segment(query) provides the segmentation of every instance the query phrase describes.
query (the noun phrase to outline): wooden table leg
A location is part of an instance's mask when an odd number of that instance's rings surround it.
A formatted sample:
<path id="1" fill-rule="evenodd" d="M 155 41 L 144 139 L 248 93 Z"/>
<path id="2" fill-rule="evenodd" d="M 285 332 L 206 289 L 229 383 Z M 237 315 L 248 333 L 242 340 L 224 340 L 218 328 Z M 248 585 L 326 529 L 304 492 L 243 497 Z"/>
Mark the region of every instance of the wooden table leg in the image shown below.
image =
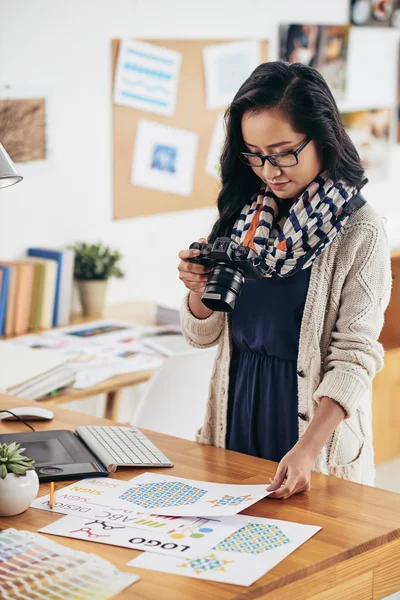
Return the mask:
<path id="1" fill-rule="evenodd" d="M 105 418 L 107 418 L 116 421 L 118 420 L 119 407 L 120 403 L 121 393 L 121 389 L 111 391 L 106 394 L 106 401 L 104 413 Z"/>

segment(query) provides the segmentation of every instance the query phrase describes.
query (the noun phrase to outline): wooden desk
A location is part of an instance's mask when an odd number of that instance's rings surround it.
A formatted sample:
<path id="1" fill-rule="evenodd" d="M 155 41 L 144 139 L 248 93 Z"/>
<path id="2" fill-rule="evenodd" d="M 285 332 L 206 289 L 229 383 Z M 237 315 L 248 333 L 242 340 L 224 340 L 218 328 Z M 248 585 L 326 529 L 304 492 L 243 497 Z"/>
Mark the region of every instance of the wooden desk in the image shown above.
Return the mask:
<path id="1" fill-rule="evenodd" d="M 265 499 L 243 512 L 247 514 L 322 526 L 322 530 L 249 588 L 198 580 L 126 567 L 126 562 L 138 555 L 137 551 L 59 537 L 49 536 L 57 542 L 78 550 L 95 553 L 110 561 L 123 570 L 136 572 L 142 579 L 117 597 L 138 600 L 153 600 L 160 598 L 167 600 L 248 600 L 252 599 L 281 600 L 378 600 L 400 589 L 400 495 L 313 473 L 311 491 L 284 501 Z M 151 432 L 144 432 L 176 464 L 167 474 L 206 481 L 255 484 L 265 483 L 275 473 L 276 463 Z M 59 514 L 29 509 L 16 517 L 0 518 L 0 529 L 12 527 L 34 531 L 59 518 Z M 106 424 L 111 422 L 55 407 L 56 418 L 52 422 L 36 423 L 36 429 L 74 429 L 77 424 Z M 20 405 L 27 405 L 27 401 L 0 394 L 0 407 L 8 409 Z M 21 431 L 21 424 L 0 422 L 0 432 Z M 113 475 L 126 480 L 132 477 L 133 469 L 124 469 Z M 48 493 L 50 484 L 41 484 L 39 495 Z M 60 481 L 58 488 L 67 485 Z"/>

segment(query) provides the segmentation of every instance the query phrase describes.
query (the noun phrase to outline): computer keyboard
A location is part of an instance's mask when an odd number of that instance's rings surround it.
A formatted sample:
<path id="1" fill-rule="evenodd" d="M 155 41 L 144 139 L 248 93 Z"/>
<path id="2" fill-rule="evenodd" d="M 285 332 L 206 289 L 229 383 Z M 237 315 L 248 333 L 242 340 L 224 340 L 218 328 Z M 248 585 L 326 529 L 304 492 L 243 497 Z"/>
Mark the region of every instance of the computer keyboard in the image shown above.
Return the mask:
<path id="1" fill-rule="evenodd" d="M 92 451 L 111 472 L 118 466 L 151 467 L 170 467 L 174 464 L 137 428 L 128 426 L 79 426 L 75 429 L 77 433 Z"/>

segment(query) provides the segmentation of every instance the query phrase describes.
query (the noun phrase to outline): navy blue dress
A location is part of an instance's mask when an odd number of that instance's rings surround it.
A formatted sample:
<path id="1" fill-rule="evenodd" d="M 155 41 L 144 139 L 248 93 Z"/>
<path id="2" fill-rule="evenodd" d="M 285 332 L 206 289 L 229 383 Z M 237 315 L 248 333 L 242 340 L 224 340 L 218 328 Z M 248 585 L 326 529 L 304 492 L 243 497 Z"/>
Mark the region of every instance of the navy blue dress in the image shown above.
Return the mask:
<path id="1" fill-rule="evenodd" d="M 232 327 L 233 349 L 230 367 L 229 397 L 226 448 L 278 462 L 294 446 L 298 439 L 297 360 L 301 324 L 308 287 L 311 268 L 284 279 L 265 279 L 258 281 L 245 281 L 231 318 Z"/>

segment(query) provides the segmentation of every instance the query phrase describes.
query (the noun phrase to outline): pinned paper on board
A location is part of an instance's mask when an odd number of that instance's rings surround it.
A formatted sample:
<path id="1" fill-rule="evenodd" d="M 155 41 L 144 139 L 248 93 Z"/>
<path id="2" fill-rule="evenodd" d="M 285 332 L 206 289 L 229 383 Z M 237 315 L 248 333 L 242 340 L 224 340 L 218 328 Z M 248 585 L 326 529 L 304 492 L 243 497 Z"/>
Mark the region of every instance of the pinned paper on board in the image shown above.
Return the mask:
<path id="1" fill-rule="evenodd" d="M 225 108 L 229 104 L 240 87 L 253 71 L 261 62 L 260 42 L 255 40 L 253 41 L 244 41 L 206 46 L 203 50 L 203 54 L 206 94 L 206 105 L 208 110 L 212 110 L 220 108 Z"/>
<path id="2" fill-rule="evenodd" d="M 271 493 L 266 491 L 266 485 L 245 485 L 221 484 L 199 481 L 152 473 L 145 473 L 126 482 L 126 489 L 115 497 L 114 492 L 107 492 L 97 501 L 102 504 L 109 504 L 111 499 L 114 505 L 120 508 L 128 508 L 163 515 L 215 517 L 235 515 Z"/>
<path id="3" fill-rule="evenodd" d="M 114 102 L 117 104 L 147 111 L 166 116 L 172 116 L 175 111 L 176 100 L 182 56 L 179 52 L 160 46 L 136 40 L 123 39 L 120 43 L 114 86 Z"/>
<path id="4" fill-rule="evenodd" d="M 220 180 L 221 171 L 220 173 L 220 158 L 226 135 L 224 120 L 224 116 L 222 113 L 217 115 L 213 133 L 206 161 L 205 169 L 206 173 Z"/>
<path id="5" fill-rule="evenodd" d="M 251 585 L 319 531 L 320 527 L 270 519 L 242 516 L 237 516 L 242 520 L 243 526 L 237 531 L 202 555 L 193 559 L 189 558 L 181 559 L 170 556 L 163 556 L 145 553 L 129 562 L 130 566 L 202 579 L 246 586 Z"/>
<path id="6" fill-rule="evenodd" d="M 132 184 L 165 192 L 173 193 L 185 196 L 190 196 L 192 192 L 194 171 L 198 142 L 198 135 L 193 132 L 164 125 L 140 119 L 138 123 L 132 166 L 131 179 Z"/>

